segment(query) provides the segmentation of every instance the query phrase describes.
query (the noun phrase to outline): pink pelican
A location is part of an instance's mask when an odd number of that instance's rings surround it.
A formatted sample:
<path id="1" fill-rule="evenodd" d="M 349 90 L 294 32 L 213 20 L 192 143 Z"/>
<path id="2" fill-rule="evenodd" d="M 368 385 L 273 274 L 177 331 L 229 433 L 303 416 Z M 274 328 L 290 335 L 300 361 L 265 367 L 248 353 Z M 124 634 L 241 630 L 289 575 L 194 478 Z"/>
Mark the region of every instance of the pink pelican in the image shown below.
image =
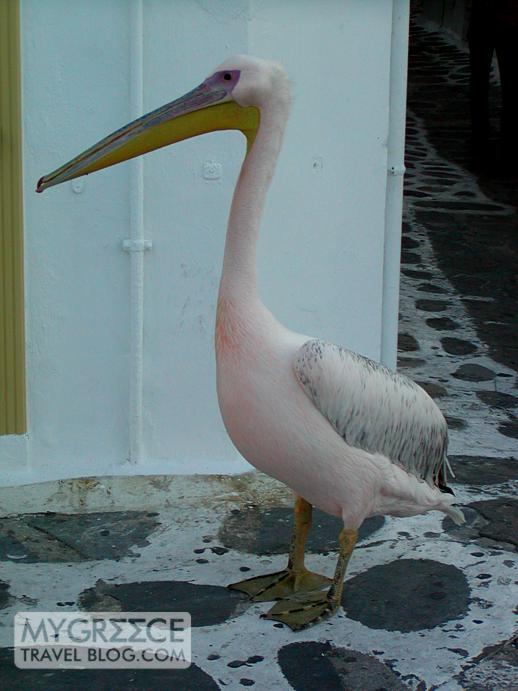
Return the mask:
<path id="1" fill-rule="evenodd" d="M 256 278 L 256 247 L 263 207 L 281 146 L 290 106 L 290 86 L 284 70 L 276 63 L 244 56 L 229 58 L 196 89 L 114 132 L 38 182 L 38 193 L 47 188 L 184 139 L 214 131 L 234 129 L 244 132 L 248 146 L 231 204 L 217 308 L 215 335 L 218 398 L 224 424 L 236 448 L 252 465 L 289 486 L 295 493 L 294 529 L 287 567 L 283 571 L 248 579 L 229 586 L 248 594 L 255 601 L 278 600 L 266 616 L 298 630 L 336 612 L 340 605 L 346 569 L 363 520 L 374 515 L 411 516 L 439 509 L 458 523 L 464 518 L 445 483 L 447 463 L 447 424 L 433 400 L 415 382 L 345 348 L 285 329 L 260 300 Z M 342 519 L 344 525 L 339 535 L 339 555 L 333 579 L 308 571 L 304 564 L 304 548 L 313 506 Z"/>

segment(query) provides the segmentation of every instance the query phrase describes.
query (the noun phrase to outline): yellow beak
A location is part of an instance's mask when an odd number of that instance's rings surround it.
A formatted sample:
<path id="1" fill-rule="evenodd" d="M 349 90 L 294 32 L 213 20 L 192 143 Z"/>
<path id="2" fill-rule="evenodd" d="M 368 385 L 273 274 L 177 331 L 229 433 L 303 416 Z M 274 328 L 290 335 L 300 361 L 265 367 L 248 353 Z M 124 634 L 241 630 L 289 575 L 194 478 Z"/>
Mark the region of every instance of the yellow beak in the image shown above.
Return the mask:
<path id="1" fill-rule="evenodd" d="M 220 73 L 216 74 L 182 97 L 132 122 L 111 134 L 51 173 L 39 179 L 36 191 L 41 192 L 50 187 L 116 164 L 156 149 L 193 137 L 213 131 L 235 129 L 242 131 L 247 138 L 249 148 L 255 137 L 259 124 L 259 110 L 254 107 L 243 107 L 231 99 L 230 92 L 221 80 Z M 235 79 L 239 77 L 238 73 L 234 73 Z"/>

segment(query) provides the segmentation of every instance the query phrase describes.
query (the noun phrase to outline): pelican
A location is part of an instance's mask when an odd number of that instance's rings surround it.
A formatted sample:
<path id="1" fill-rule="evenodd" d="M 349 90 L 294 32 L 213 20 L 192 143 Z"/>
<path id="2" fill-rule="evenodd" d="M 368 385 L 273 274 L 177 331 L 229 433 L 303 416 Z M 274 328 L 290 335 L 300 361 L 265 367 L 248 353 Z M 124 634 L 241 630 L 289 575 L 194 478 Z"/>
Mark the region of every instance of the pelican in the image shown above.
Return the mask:
<path id="1" fill-rule="evenodd" d="M 345 348 L 286 329 L 259 299 L 256 277 L 256 246 L 264 203 L 277 161 L 290 108 L 290 84 L 282 67 L 277 63 L 245 56 L 230 57 L 194 90 L 119 129 L 39 181 L 37 192 L 156 149 L 207 132 L 233 129 L 241 131 L 247 139 L 247 150 L 234 192 L 229 217 L 217 307 L 215 333 L 218 401 L 225 427 L 236 448 L 255 467 L 289 486 L 295 494 L 293 535 L 286 569 L 230 585 L 256 601 L 277 601 L 265 617 L 285 623 L 297 631 L 335 613 L 340 606 L 346 569 L 357 539 L 359 527 L 366 518 L 375 515 L 412 516 L 438 509 L 460 524 L 464 519 L 446 483 L 447 422 L 433 401 L 415 382 Z M 344 527 L 338 535 L 339 553 L 333 579 L 307 570 L 304 563 L 305 540 L 311 523 L 312 506 L 341 519 Z"/>

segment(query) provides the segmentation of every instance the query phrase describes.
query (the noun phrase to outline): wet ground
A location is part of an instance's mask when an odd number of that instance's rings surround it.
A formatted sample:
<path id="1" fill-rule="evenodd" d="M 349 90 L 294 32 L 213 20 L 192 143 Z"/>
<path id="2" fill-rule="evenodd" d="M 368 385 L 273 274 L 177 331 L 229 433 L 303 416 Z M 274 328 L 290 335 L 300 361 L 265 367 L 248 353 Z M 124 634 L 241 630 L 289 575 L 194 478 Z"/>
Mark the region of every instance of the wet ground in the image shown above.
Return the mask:
<path id="1" fill-rule="evenodd" d="M 407 519 L 373 519 L 365 523 L 348 572 L 342 610 L 335 619 L 298 634 L 258 616 L 271 605 L 253 604 L 225 587 L 230 582 L 284 567 L 291 528 L 290 495 L 252 478 L 245 489 L 213 484 L 200 487 L 196 500 L 163 502 L 159 508 L 95 511 L 85 498 L 83 514 L 53 512 L 51 499 L 36 511 L 0 518 L 0 687 L 7 689 L 63 689 L 86 685 L 104 689 L 236 689 L 244 687 L 305 690 L 460 689 L 471 691 L 518 689 L 516 622 L 518 547 L 518 323 L 516 266 L 518 257 L 517 179 L 499 170 L 497 153 L 483 169 L 471 159 L 467 110 L 467 53 L 438 35 L 414 26 L 411 46 L 406 187 L 403 237 L 399 368 L 430 392 L 449 420 L 454 487 L 468 521 L 461 529 L 436 514 Z M 23 610 L 191 611 L 193 621 L 193 664 L 189 670 L 25 671 L 15 669 L 10 648 L 12 615 Z M 308 545 L 308 563 L 314 570 L 333 573 L 339 521 L 316 511 Z M 102 490 L 115 493 L 116 480 L 105 479 Z M 167 488 L 170 477 L 149 481 Z"/>

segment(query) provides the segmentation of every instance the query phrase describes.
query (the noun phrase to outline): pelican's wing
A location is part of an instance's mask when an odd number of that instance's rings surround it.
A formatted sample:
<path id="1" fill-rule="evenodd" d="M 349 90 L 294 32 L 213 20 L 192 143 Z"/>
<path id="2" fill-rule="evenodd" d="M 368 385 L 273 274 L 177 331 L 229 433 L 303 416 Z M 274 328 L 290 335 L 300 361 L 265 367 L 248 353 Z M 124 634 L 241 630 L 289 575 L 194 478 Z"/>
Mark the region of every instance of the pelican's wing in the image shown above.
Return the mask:
<path id="1" fill-rule="evenodd" d="M 298 351 L 294 364 L 295 373 L 302 387 L 314 404 L 349 445 L 369 452 L 381 454 L 398 464 L 417 477 L 442 487 L 444 479 L 443 474 L 448 437 L 445 419 L 433 401 L 423 389 L 409 379 L 393 372 L 381 365 L 341 347 L 318 340 L 308 340 Z"/>

